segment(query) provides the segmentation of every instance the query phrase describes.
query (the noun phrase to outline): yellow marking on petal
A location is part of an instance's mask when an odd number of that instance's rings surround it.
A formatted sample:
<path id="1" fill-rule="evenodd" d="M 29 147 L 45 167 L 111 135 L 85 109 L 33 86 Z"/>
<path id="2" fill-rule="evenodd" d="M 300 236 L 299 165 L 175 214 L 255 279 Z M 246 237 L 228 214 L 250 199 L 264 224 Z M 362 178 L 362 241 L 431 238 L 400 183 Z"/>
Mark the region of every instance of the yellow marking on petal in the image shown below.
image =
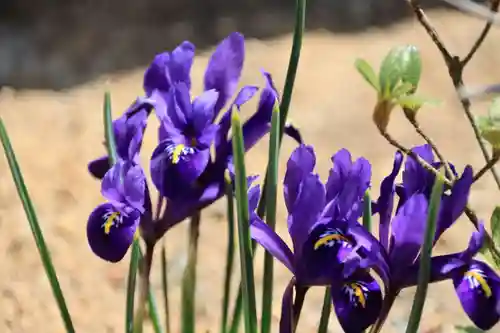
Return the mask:
<path id="1" fill-rule="evenodd" d="M 468 271 L 465 275 L 469 277 L 474 278 L 480 285 L 485 294 L 486 297 L 489 298 L 492 296 L 492 291 L 490 287 L 484 277 L 480 274 L 475 271 Z"/>
<path id="2" fill-rule="evenodd" d="M 362 307 L 365 308 L 366 306 L 366 298 L 361 287 L 358 284 L 354 283 L 353 283 L 349 286 L 354 290 L 354 294 L 357 298 Z"/>
<path id="3" fill-rule="evenodd" d="M 110 233 L 111 229 L 111 228 L 114 224 L 114 220 L 118 217 L 120 213 L 118 212 L 114 212 L 109 216 L 104 224 L 104 232 L 107 236 Z"/>
<path id="4" fill-rule="evenodd" d="M 138 240 L 140 238 L 140 234 L 139 229 L 136 229 L 135 233 L 134 234 L 134 240 Z"/>
<path id="5" fill-rule="evenodd" d="M 327 244 L 329 241 L 336 240 L 348 241 L 348 239 L 342 235 L 338 234 L 330 234 L 319 239 L 314 245 L 314 250 L 316 250 L 321 246 Z"/>
<path id="6" fill-rule="evenodd" d="M 173 164 L 177 164 L 179 162 L 180 158 L 182 152 L 185 147 L 185 145 L 183 144 L 179 144 L 177 145 L 176 145 L 173 151 L 172 156 L 172 162 Z"/>

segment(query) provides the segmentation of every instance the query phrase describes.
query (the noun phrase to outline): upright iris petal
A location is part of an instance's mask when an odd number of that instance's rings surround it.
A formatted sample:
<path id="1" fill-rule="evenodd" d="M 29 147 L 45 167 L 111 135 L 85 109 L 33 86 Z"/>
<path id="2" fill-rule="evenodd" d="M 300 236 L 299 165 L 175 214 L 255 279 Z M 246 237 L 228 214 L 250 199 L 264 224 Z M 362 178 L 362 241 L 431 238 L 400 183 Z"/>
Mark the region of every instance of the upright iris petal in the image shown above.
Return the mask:
<path id="1" fill-rule="evenodd" d="M 89 216 L 87 227 L 87 236 L 89 244 L 94 253 L 103 259 L 112 262 L 120 261 L 124 257 L 134 238 L 141 220 L 151 218 L 150 206 L 145 177 L 141 167 L 129 161 L 119 160 L 105 175 L 102 182 L 101 192 L 108 202 L 97 206 Z"/>

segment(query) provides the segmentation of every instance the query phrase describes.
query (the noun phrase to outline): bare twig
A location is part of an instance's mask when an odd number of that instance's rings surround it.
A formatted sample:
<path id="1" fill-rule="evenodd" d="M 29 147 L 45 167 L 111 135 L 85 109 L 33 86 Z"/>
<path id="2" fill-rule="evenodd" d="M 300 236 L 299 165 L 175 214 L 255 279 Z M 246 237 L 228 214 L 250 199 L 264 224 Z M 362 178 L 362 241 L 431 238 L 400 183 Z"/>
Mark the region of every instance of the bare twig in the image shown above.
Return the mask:
<path id="1" fill-rule="evenodd" d="M 500 158 L 500 154 L 494 152 L 491 160 L 486 163 L 474 177 L 473 180 L 475 182 L 478 180 L 489 170 L 498 162 Z"/>
<path id="2" fill-rule="evenodd" d="M 480 35 L 475 42 L 469 52 L 461 62 L 462 67 L 465 67 L 472 58 L 482 44 L 489 32 L 493 24 L 493 22 L 492 21 L 488 21 L 485 25 Z M 491 0 L 490 8 L 491 12 L 496 13 L 497 13 L 499 8 L 500 0 Z"/>
<path id="3" fill-rule="evenodd" d="M 406 117 L 419 135 L 427 142 L 434 152 L 442 164 L 444 165 L 446 173 L 446 177 L 453 181 L 455 180 L 455 176 L 450 167 L 449 164 L 439 150 L 437 146 L 430 137 L 426 135 L 421 128 L 419 123 L 413 115 L 413 114 L 409 112 L 405 108 L 405 113 Z"/>
<path id="4" fill-rule="evenodd" d="M 458 92 L 460 88 L 464 86 L 463 75 L 464 65 L 458 56 L 451 55 L 423 11 L 418 0 L 408 0 L 408 1 L 418 20 L 427 32 L 436 46 L 440 51 L 448 68 L 449 74 L 455 88 Z M 488 150 L 482 139 L 478 128 L 471 111 L 471 103 L 470 99 L 460 96 L 461 103 L 467 118 L 471 126 L 484 158 L 487 164 L 491 159 Z M 494 167 L 491 167 L 490 170 L 499 189 L 500 189 L 500 177 Z"/>
<path id="5" fill-rule="evenodd" d="M 489 23 L 500 24 L 500 15 L 492 11 L 486 7 L 469 0 L 441 0 L 465 12 L 486 20 Z"/>

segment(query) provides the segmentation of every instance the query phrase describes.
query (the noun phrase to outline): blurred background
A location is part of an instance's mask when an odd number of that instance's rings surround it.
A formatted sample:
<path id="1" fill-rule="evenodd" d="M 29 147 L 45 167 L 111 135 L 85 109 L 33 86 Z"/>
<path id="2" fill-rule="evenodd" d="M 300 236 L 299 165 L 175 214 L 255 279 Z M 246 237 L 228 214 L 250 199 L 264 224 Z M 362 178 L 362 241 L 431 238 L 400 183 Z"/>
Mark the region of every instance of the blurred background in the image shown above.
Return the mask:
<path id="1" fill-rule="evenodd" d="M 197 45 L 197 56 L 192 72 L 195 92 L 201 92 L 203 74 L 209 57 L 216 44 L 231 31 L 240 31 L 247 37 L 245 66 L 241 84 L 263 84 L 259 69 L 271 71 L 278 87 L 283 86 L 291 44 L 294 14 L 294 0 L 183 0 L 125 0 L 85 1 L 65 0 L 1 0 L 0 8 L 0 114 L 5 122 L 40 219 L 76 328 L 78 332 L 123 332 L 127 257 L 120 263 L 114 265 L 102 261 L 92 254 L 86 242 L 85 226 L 88 215 L 101 200 L 98 183 L 86 173 L 87 161 L 103 154 L 102 99 L 105 89 L 111 90 L 114 116 L 119 116 L 142 91 L 143 71 L 156 53 L 171 49 L 187 38 Z M 379 135 L 370 119 L 376 96 L 355 70 L 353 64 L 357 57 L 365 58 L 376 67 L 391 47 L 412 43 L 422 51 L 423 64 L 421 94 L 441 100 L 439 107 L 426 107 L 419 112 L 422 126 L 460 170 L 468 163 L 478 170 L 484 163 L 439 53 L 403 0 L 316 0 L 310 2 L 307 11 L 307 28 L 289 117 L 301 128 L 306 143 L 314 145 L 318 156 L 318 172 L 326 180 L 332 154 L 342 147 L 348 148 L 355 158 L 365 156 L 372 162 L 373 198 L 378 196 L 378 184 L 391 170 L 394 151 Z M 63 332 L 63 327 L 4 158 L 0 159 L 0 332 Z M 221 200 L 203 212 L 198 277 L 197 329 L 201 332 L 217 332 L 219 327 L 226 238 L 225 201 Z M 466 54 L 482 29 L 483 22 L 446 7 L 439 0 L 420 1 L 452 53 L 462 56 Z M 421 330 L 426 333 L 453 332 L 453 324 L 470 324 L 459 306 L 451 282 L 443 282 L 430 287 Z M 168 249 L 173 332 L 179 332 L 179 285 L 185 263 L 186 227 L 183 223 L 169 232 L 164 239 Z M 500 31 L 496 26 L 465 72 L 466 83 L 485 84 L 497 82 L 500 74 L 498 63 Z M 500 198 L 491 176 L 487 174 L 473 189 L 469 203 L 486 221 Z M 436 252 L 447 253 L 465 248 L 472 229 L 466 219 L 461 219 L 438 244 Z M 324 290 L 316 288 L 308 296 L 299 327 L 300 333 L 316 332 Z M 403 292 L 387 323 L 386 332 L 404 332 L 414 290 Z M 391 134 L 407 146 L 423 143 L 397 111 L 389 127 Z M 291 275 L 276 263 L 274 317 L 275 329 L 279 320 L 281 294 Z M 261 174 L 265 167 L 267 138 L 249 153 L 247 161 L 252 172 Z M 155 145 L 157 121 L 152 116 L 142 154 L 145 170 L 150 169 L 148 160 Z M 162 310 L 159 261 L 156 257 L 152 283 Z M 256 261 L 257 291 L 261 292 L 262 252 L 260 248 Z M 282 152 L 282 175 L 288 155 L 296 145 L 285 139 Z M 286 238 L 286 208 L 281 204 L 279 232 Z M 472 108 L 476 114 L 486 113 L 488 101 L 477 101 Z M 243 109 L 245 118 L 255 109 L 255 100 Z M 331 318 L 330 332 L 341 332 L 336 320 Z"/>

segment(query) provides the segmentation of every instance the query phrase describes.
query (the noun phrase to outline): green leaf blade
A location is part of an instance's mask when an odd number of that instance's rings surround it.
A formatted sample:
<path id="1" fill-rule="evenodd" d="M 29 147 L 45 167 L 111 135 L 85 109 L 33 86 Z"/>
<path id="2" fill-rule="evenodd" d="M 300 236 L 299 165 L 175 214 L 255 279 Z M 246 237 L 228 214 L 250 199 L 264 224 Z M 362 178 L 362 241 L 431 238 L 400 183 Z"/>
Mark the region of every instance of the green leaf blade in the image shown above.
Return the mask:
<path id="1" fill-rule="evenodd" d="M 367 190 L 364 195 L 363 208 L 363 215 L 362 217 L 363 225 L 367 231 L 371 233 L 372 227 L 372 213 L 371 204 L 372 204 L 370 195 L 369 190 Z"/>
<path id="2" fill-rule="evenodd" d="M 238 112 L 233 112 L 232 117 L 233 149 L 233 153 L 235 169 L 235 182 L 236 202 L 238 221 L 238 232 L 241 268 L 243 305 L 245 322 L 245 333 L 257 333 L 257 328 L 255 290 L 252 257 L 252 244 L 249 231 L 249 214 L 247 190 L 247 181 L 245 164 L 244 159 L 245 154 L 241 121 Z"/>
<path id="3" fill-rule="evenodd" d="M 271 125 L 271 130 L 269 144 L 269 155 L 267 173 L 267 179 L 268 181 L 266 189 L 267 193 L 266 198 L 266 222 L 273 231 L 275 229 L 276 221 L 277 190 L 278 178 L 279 148 L 280 112 L 278 103 L 276 99 L 272 114 Z M 261 326 L 261 333 L 269 333 L 271 329 L 272 315 L 273 287 L 273 270 L 274 258 L 266 250 L 264 260 L 263 284 L 262 299 Z"/>
<path id="4" fill-rule="evenodd" d="M 379 80 L 374 70 L 370 64 L 365 60 L 360 58 L 359 58 L 355 60 L 355 66 L 357 70 L 362 76 L 365 80 L 368 83 L 378 92 L 380 92 L 380 87 Z"/>
<path id="5" fill-rule="evenodd" d="M 441 198 L 443 191 L 443 187 L 444 181 L 443 177 L 440 175 L 436 177 L 432 190 L 427 220 L 427 224 L 420 256 L 420 264 L 417 289 L 414 299 L 408 324 L 406 329 L 406 333 L 417 333 L 421 319 L 424 305 L 426 299 L 431 270 L 431 258 L 437 222 L 438 214 L 441 203 Z"/>
<path id="6" fill-rule="evenodd" d="M 37 216 L 26 186 L 16 157 L 10 141 L 9 137 L 2 119 L 0 117 L 0 137 L 4 151 L 11 173 L 14 182 L 34 238 L 37 248 L 54 296 L 58 305 L 59 311 L 65 327 L 66 332 L 70 333 L 74 333 L 75 331 L 69 311 L 53 265 L 49 250 L 46 245 L 42 230 L 39 224 Z"/>

